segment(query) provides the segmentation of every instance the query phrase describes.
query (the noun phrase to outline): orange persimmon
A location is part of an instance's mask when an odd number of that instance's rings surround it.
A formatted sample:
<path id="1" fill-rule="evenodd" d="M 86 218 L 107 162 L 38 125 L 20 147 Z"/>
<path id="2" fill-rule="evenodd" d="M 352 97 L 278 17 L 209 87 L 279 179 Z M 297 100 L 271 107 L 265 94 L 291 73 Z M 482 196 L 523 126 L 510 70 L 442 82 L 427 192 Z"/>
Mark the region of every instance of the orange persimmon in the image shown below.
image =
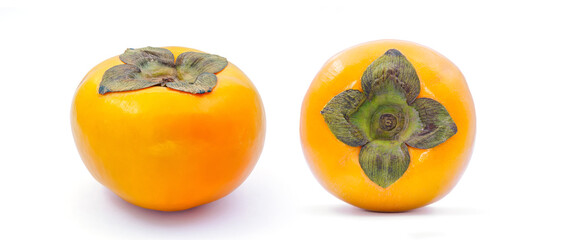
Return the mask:
<path id="1" fill-rule="evenodd" d="M 92 69 L 82 81 L 76 91 L 71 108 L 71 126 L 78 151 L 84 163 L 94 178 L 124 200 L 141 207 L 164 211 L 183 210 L 214 201 L 228 194 L 240 185 L 252 171 L 262 150 L 265 136 L 265 116 L 261 99 L 255 87 L 241 70 L 221 57 L 182 47 L 148 48 L 128 49 L 124 54 L 107 59 Z"/>
<path id="2" fill-rule="evenodd" d="M 395 40 L 379 40 L 358 45 L 345 50 L 332 57 L 321 69 L 311 84 L 302 104 L 300 130 L 303 151 L 311 170 L 323 187 L 340 199 L 355 206 L 372 211 L 394 212 L 411 210 L 434 202 L 446 195 L 456 184 L 467 166 L 471 155 L 475 136 L 475 109 L 469 89 L 462 74 L 456 66 L 442 55 L 426 47 L 411 42 Z"/>

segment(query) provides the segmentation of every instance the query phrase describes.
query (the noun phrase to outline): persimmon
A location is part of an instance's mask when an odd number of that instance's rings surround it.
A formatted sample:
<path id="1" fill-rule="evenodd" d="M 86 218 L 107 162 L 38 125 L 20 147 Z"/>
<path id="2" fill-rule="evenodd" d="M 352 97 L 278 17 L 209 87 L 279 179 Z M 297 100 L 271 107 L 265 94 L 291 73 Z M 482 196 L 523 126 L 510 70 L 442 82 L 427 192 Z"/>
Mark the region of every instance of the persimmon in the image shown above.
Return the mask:
<path id="1" fill-rule="evenodd" d="M 240 69 L 222 57 L 183 47 L 171 47 L 159 48 L 148 47 L 136 49 L 128 49 L 121 55 L 107 59 L 92 69 L 85 77 L 76 90 L 71 109 L 71 122 L 73 135 L 81 158 L 94 178 L 124 200 L 144 208 L 165 211 L 183 210 L 214 201 L 228 194 L 240 185 L 250 173 L 258 160 L 265 139 L 265 116 L 261 99 L 254 85 Z"/>
<path id="2" fill-rule="evenodd" d="M 475 136 L 475 109 L 469 89 L 463 75 L 453 63 L 432 49 L 410 42 L 395 40 L 381 40 L 361 44 L 342 51 L 330 59 L 321 69 L 312 82 L 302 104 L 300 131 L 303 151 L 313 173 L 325 189 L 342 200 L 363 209 L 386 212 L 406 211 L 427 205 L 443 197 L 455 186 L 469 162 Z"/>

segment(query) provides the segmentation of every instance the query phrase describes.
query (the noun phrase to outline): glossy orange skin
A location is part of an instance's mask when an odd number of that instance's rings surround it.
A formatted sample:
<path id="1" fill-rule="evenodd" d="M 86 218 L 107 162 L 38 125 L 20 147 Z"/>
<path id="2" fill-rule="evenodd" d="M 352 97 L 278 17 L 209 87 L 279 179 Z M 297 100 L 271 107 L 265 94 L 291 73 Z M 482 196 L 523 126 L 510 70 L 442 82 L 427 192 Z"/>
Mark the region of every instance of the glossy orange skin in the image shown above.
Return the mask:
<path id="1" fill-rule="evenodd" d="M 230 63 L 225 69 L 217 74 L 218 82 L 212 92 L 203 94 L 192 94 L 161 87 L 155 87 L 125 92 L 98 94 L 98 88 L 104 72 L 112 66 L 123 64 L 117 56 L 100 63 L 88 73 L 76 91 L 71 110 L 71 125 L 77 147 L 84 164 L 96 179 L 126 201 L 145 208 L 164 211 L 183 210 L 214 201 L 228 194 L 241 184 L 251 172 L 257 161 L 262 150 L 265 136 L 265 116 L 261 99 L 255 87 L 239 68 Z M 177 57 L 181 52 L 198 50 L 178 47 L 167 47 Z"/>
<path id="2" fill-rule="evenodd" d="M 324 65 L 311 84 L 302 104 L 300 131 L 303 151 L 312 171 L 323 187 L 337 197 L 355 206 L 372 211 L 394 212 L 411 210 L 434 202 L 446 195 L 456 184 L 468 164 L 472 151 L 475 134 L 475 111 L 473 101 L 464 77 L 456 66 L 443 56 L 428 48 L 411 42 L 392 40 L 381 40 L 366 43 L 344 50 L 333 57 Z M 382 188 L 370 180 L 364 173 L 359 164 L 358 158 L 360 147 L 351 147 L 336 139 L 329 129 L 320 112 L 330 99 L 347 89 L 361 89 L 361 77 L 367 66 L 391 48 L 399 50 L 413 65 L 420 79 L 421 89 L 420 97 L 432 98 L 444 105 L 457 125 L 459 131 L 444 143 L 427 150 L 408 147 L 410 155 L 410 165 L 402 177 L 387 188 Z"/>

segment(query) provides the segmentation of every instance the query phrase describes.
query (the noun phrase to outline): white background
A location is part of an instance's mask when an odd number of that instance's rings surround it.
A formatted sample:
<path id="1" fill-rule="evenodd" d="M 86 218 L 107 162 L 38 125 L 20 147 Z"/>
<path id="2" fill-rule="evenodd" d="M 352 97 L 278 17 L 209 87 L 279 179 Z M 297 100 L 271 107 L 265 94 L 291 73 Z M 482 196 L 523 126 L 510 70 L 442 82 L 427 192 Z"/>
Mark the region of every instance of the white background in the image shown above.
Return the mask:
<path id="1" fill-rule="evenodd" d="M 32 2 L 4 2 L 0 4 L 0 139 L 0 199 L 0 239 L 43 239 L 47 238 L 110 239 L 184 239 L 217 238 L 262 239 L 266 238 L 393 239 L 474 239 L 523 237 L 529 239 L 560 239 L 562 166 L 560 117 L 562 70 L 561 6 L 543 1 L 410 1 L 301 1 L 191 1 L 173 2 L 158 1 L 121 3 L 116 1 Z M 267 127 L 265 147 L 256 168 L 246 181 L 230 195 L 216 202 L 186 211 L 167 213 L 142 209 L 124 202 L 94 180 L 84 166 L 74 146 L 69 124 L 70 105 L 76 86 L 92 67 L 109 57 L 117 55 L 129 47 L 150 46 L 186 46 L 225 56 L 247 74 L 260 92 L 266 109 Z M 477 112 L 477 137 L 472 160 L 457 187 L 442 200 L 424 208 L 404 213 L 389 214 L 369 212 L 355 208 L 335 198 L 322 188 L 311 174 L 301 151 L 299 133 L 300 105 L 309 84 L 325 61 L 341 50 L 363 42 L 387 38 L 409 40 L 428 46 L 445 55 L 459 67 L 466 77 L 474 98 Z"/>

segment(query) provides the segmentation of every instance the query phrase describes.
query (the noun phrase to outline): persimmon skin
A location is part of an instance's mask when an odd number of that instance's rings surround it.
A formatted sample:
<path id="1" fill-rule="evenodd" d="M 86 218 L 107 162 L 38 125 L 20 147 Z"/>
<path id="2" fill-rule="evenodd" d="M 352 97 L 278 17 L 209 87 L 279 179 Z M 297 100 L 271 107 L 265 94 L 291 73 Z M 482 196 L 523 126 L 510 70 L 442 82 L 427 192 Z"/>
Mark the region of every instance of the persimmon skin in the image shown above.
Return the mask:
<path id="1" fill-rule="evenodd" d="M 98 94 L 99 85 L 106 70 L 116 65 L 123 64 L 117 56 L 101 63 L 92 69 L 85 77 L 76 91 L 71 110 L 71 126 L 78 151 L 84 163 L 95 179 L 126 201 L 144 208 L 165 211 L 183 210 L 211 202 L 224 197 L 240 185 L 252 171 L 262 151 L 265 135 L 265 116 L 261 99 L 255 87 L 243 72 L 230 62 L 224 70 L 217 74 L 217 84 L 211 92 L 203 94 L 192 94 L 158 86 L 133 91 Z M 188 51 L 201 51 L 180 47 L 166 47 L 177 57 L 180 53 Z"/>
<path id="2" fill-rule="evenodd" d="M 468 164 L 472 151 L 475 135 L 476 124 L 474 104 L 468 87 L 462 74 L 456 66 L 442 55 L 428 48 L 411 42 L 395 40 L 379 40 L 358 45 L 345 50 L 332 57 L 321 69 L 311 84 L 302 104 L 300 128 L 301 141 L 304 154 L 313 173 L 325 189 L 342 200 L 357 207 L 373 211 L 390 212 L 406 211 L 424 206 L 442 198 L 455 186 Z M 323 108 L 333 97 L 347 89 L 361 89 L 361 77 L 367 66 L 390 49 L 397 49 L 410 61 L 416 70 L 421 84 L 421 91 L 418 98 L 427 97 L 438 101 L 447 109 L 457 126 L 458 132 L 442 144 L 430 149 L 419 149 L 408 146 L 410 157 L 410 165 L 401 178 L 387 188 L 382 188 L 368 178 L 360 167 L 358 158 L 361 147 L 351 147 L 340 141 L 333 135 L 320 113 Z"/>

